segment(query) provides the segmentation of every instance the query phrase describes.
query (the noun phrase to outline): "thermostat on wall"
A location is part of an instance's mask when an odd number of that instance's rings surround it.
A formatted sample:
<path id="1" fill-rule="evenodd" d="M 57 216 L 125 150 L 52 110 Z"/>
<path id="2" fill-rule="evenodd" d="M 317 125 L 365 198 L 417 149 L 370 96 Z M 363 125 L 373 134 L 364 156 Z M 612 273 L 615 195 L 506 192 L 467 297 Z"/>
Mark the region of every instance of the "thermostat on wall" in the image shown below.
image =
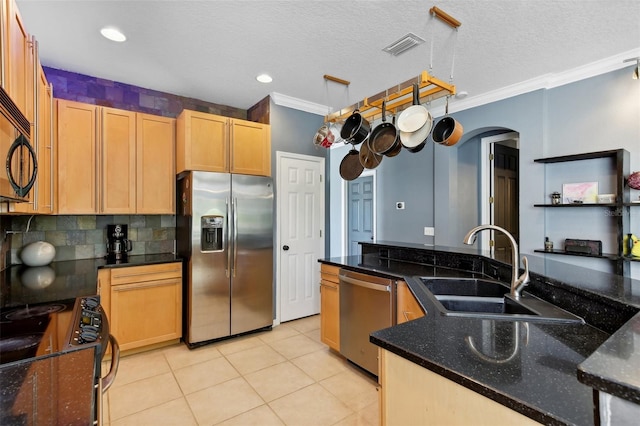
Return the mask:
<path id="1" fill-rule="evenodd" d="M 405 203 L 403 202 L 396 202 L 396 209 L 405 209 Z"/>

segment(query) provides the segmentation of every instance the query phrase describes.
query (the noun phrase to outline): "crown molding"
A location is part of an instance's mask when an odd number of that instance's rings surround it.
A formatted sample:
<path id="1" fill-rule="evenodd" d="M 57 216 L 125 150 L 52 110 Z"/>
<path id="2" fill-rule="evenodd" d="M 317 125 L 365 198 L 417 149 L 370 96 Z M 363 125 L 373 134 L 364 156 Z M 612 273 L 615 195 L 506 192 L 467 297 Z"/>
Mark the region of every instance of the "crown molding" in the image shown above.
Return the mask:
<path id="1" fill-rule="evenodd" d="M 277 105 L 295 109 L 307 112 L 318 115 L 324 116 L 328 114 L 329 110 L 328 106 L 300 99 L 285 95 L 275 92 L 271 92 L 270 96 L 274 103 Z"/>
<path id="2" fill-rule="evenodd" d="M 561 86 L 631 66 L 631 63 L 623 63 L 624 59 L 640 56 L 640 48 L 638 48 L 578 67 L 558 73 L 549 73 L 533 79 L 528 80 L 518 83 L 477 96 L 451 102 L 449 108 L 450 112 L 456 112 L 491 103 L 523 94 L 542 89 L 549 89 Z M 433 110 L 432 114 L 437 117 L 444 114 L 444 106 L 440 106 Z"/>
<path id="3" fill-rule="evenodd" d="M 638 48 L 559 73 L 551 73 L 517 83 L 490 92 L 460 100 L 453 98 L 450 103 L 449 109 L 450 113 L 461 111 L 542 89 L 550 89 L 610 72 L 627 67 L 631 67 L 633 63 L 623 63 L 626 59 L 640 56 L 640 48 Z M 328 106 L 303 100 L 271 91 L 270 95 L 275 104 L 323 116 L 327 115 L 330 109 Z M 445 105 L 438 105 L 429 110 L 434 117 L 439 117 L 445 114 Z"/>

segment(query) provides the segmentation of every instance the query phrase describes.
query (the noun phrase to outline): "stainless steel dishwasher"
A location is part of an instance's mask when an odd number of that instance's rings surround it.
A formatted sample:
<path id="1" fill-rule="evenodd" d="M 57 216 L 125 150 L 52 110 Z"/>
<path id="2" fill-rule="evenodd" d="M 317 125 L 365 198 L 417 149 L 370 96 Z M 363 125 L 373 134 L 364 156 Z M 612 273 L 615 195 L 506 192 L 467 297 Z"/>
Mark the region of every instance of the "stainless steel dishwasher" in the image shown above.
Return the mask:
<path id="1" fill-rule="evenodd" d="M 395 325 L 395 280 L 341 269 L 339 273 L 340 299 L 340 352 L 349 360 L 373 374 L 378 375 L 378 347 L 369 342 L 369 336 L 372 332 Z"/>

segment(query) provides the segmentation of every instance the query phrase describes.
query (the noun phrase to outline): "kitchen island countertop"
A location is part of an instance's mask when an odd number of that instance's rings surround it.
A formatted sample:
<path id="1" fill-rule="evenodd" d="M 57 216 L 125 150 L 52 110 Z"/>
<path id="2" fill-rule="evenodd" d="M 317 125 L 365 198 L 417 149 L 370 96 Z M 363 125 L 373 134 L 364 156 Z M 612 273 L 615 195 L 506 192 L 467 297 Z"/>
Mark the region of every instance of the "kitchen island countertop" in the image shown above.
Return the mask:
<path id="1" fill-rule="evenodd" d="M 637 385 L 639 372 L 637 356 L 629 356 L 628 344 L 620 346 L 620 341 L 631 342 L 640 322 L 640 313 L 612 335 L 587 324 L 559 324 L 449 317 L 440 316 L 415 276 L 484 276 L 477 268 L 469 270 L 423 264 L 412 258 L 400 261 L 369 254 L 360 256 L 335 257 L 319 260 L 324 263 L 405 280 L 419 302 L 428 313 L 425 317 L 372 333 L 370 340 L 377 345 L 540 422 L 547 424 L 594 424 L 592 387 L 634 400 L 628 391 Z M 595 297 L 609 298 L 607 285 Z M 469 346 L 469 339 L 484 352 L 479 355 Z M 465 257 L 479 257 L 469 250 L 461 249 Z M 456 248 L 430 248 L 434 250 L 458 252 Z M 614 292 L 610 298 L 619 303 L 619 292 Z M 429 248 L 419 247 L 422 253 L 429 253 Z M 601 275 L 596 274 L 596 280 L 604 280 Z M 554 268 L 544 261 L 543 267 Z M 381 245 L 392 247 L 394 243 L 385 243 Z M 635 310 L 636 299 L 632 298 L 632 305 Z"/>

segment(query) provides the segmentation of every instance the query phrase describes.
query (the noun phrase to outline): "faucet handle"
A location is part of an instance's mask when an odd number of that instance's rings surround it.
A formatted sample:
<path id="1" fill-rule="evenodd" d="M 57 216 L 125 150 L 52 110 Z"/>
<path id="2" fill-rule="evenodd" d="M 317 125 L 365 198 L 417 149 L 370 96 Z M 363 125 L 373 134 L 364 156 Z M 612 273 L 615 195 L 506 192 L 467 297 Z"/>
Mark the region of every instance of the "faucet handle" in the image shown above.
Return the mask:
<path id="1" fill-rule="evenodd" d="M 528 260 L 526 256 L 522 256 L 522 262 L 524 266 L 525 270 L 525 272 L 521 275 L 519 279 L 523 280 L 523 284 L 525 284 L 529 282 L 530 281 L 529 274 Z"/>

